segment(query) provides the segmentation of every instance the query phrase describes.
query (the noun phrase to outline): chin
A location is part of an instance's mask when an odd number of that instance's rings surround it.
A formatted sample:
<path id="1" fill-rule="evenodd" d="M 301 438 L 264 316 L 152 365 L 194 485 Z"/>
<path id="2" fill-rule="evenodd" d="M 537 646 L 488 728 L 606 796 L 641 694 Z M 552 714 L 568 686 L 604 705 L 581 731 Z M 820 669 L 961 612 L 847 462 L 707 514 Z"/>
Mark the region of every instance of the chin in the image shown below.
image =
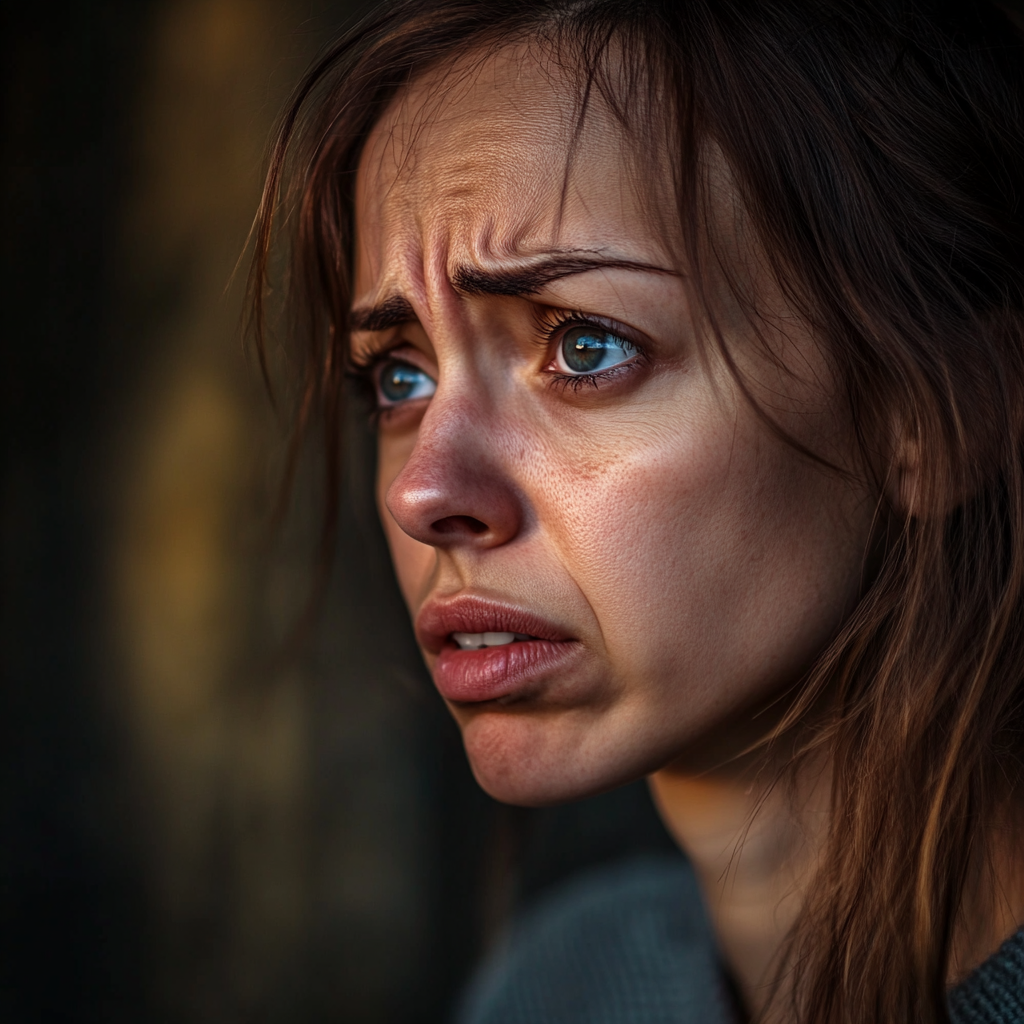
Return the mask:
<path id="1" fill-rule="evenodd" d="M 493 798 L 504 803 L 529 807 L 540 807 L 580 800 L 634 781 L 657 768 L 631 755 L 628 748 L 608 737 L 609 742 L 601 743 L 592 716 L 571 713 L 543 713 L 499 709 L 456 712 L 470 765 L 477 782 Z"/>

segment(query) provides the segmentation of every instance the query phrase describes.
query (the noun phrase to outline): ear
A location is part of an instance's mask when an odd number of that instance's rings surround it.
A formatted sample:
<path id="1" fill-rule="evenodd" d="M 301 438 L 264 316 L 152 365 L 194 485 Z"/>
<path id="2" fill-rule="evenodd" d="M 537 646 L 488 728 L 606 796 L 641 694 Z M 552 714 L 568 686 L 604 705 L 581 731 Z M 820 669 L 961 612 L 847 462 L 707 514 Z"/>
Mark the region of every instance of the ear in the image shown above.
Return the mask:
<path id="1" fill-rule="evenodd" d="M 888 469 L 884 479 L 883 493 L 894 513 L 902 519 L 943 519 L 974 495 L 995 470 L 991 444 L 964 445 L 963 449 L 955 454 L 943 449 L 941 441 L 929 445 L 927 462 L 919 428 L 903 424 L 891 444 Z"/>
<path id="2" fill-rule="evenodd" d="M 924 512 L 923 501 L 921 446 L 916 434 L 903 424 L 897 432 L 891 447 L 891 453 L 883 487 L 884 495 L 892 509 L 900 516 L 908 518 L 919 516 Z"/>
<path id="3" fill-rule="evenodd" d="M 957 447 L 953 450 L 942 440 L 938 428 L 929 433 L 920 427 L 905 420 L 890 434 L 888 466 L 883 478 L 883 493 L 893 511 L 904 518 L 944 518 L 996 479 L 1011 458 L 1017 458 L 1024 431 L 1020 428 L 1024 420 L 1018 408 L 1011 409 L 1008 415 L 998 418 L 991 415 L 991 407 L 978 402 L 979 408 L 970 419 L 961 420 Z M 922 437 L 929 438 L 929 444 L 922 443 Z"/>

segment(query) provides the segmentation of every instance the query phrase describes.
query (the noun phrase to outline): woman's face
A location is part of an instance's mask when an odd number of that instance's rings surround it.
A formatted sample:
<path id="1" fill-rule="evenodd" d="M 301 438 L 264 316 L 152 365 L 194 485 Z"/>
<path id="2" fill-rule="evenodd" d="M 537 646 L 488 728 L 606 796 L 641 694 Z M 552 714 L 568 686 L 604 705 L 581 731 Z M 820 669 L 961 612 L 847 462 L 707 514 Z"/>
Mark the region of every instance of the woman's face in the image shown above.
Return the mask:
<path id="1" fill-rule="evenodd" d="M 647 165 L 641 193 L 629 142 L 596 100 L 571 153 L 574 87 L 536 55 L 519 49 L 490 58 L 450 78 L 426 77 L 405 90 L 376 127 L 363 155 L 358 180 L 353 356 L 371 371 L 380 398 L 378 508 L 423 654 L 460 727 L 476 777 L 494 797 L 535 805 L 592 794 L 679 760 L 698 761 L 711 738 L 741 731 L 752 713 L 800 678 L 857 599 L 874 506 L 867 490 L 805 458 L 769 429 L 716 358 L 702 358 L 678 261 L 668 169 Z M 764 409 L 797 441 L 840 464 L 855 465 L 849 427 L 817 345 L 763 279 L 755 283 L 762 303 L 787 330 L 768 339 L 785 368 L 765 357 L 747 322 L 733 307 L 720 310 L 730 351 Z"/>

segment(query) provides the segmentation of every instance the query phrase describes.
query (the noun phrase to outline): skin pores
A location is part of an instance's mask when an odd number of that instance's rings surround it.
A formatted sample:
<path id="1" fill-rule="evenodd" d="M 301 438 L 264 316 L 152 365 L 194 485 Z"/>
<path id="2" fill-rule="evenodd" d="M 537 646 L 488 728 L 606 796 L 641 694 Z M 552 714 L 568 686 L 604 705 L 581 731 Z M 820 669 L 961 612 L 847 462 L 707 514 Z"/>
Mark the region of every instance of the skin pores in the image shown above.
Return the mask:
<path id="1" fill-rule="evenodd" d="M 542 804 L 591 794 L 690 758 L 799 679 L 858 597 L 875 504 L 866 489 L 802 456 L 766 426 L 715 357 L 702 358 L 673 236 L 667 172 L 650 168 L 644 194 L 626 156 L 634 147 L 597 100 L 592 105 L 569 167 L 569 139 L 575 116 L 574 87 L 538 53 L 507 50 L 448 74 L 429 74 L 400 93 L 368 140 L 357 180 L 357 259 L 353 353 L 387 392 L 379 426 L 378 504 L 398 577 L 427 661 L 461 728 L 474 773 L 487 792 L 511 803 Z M 817 345 L 765 282 L 758 282 L 761 303 L 789 325 L 772 343 L 787 368 L 770 363 L 743 317 L 726 315 L 726 342 L 763 407 L 797 441 L 843 465 L 855 465 L 852 436 Z M 587 377 L 565 363 L 574 337 L 602 339 L 602 369 Z M 488 630 L 539 638 L 484 651 L 460 651 L 452 633 L 480 635 Z"/>

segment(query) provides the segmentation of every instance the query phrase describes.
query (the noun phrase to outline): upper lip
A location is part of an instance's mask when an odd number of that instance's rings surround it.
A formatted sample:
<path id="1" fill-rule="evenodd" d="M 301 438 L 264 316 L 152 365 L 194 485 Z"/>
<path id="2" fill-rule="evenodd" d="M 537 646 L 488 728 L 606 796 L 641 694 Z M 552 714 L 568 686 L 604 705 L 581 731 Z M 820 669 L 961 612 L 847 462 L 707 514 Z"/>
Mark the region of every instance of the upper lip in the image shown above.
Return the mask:
<path id="1" fill-rule="evenodd" d="M 453 632 L 478 633 L 490 631 L 519 633 L 550 641 L 563 641 L 572 639 L 564 630 L 538 615 L 508 602 L 488 598 L 474 593 L 463 592 L 450 596 L 433 598 L 423 605 L 416 617 L 415 631 L 419 644 L 432 654 L 438 655 Z"/>

